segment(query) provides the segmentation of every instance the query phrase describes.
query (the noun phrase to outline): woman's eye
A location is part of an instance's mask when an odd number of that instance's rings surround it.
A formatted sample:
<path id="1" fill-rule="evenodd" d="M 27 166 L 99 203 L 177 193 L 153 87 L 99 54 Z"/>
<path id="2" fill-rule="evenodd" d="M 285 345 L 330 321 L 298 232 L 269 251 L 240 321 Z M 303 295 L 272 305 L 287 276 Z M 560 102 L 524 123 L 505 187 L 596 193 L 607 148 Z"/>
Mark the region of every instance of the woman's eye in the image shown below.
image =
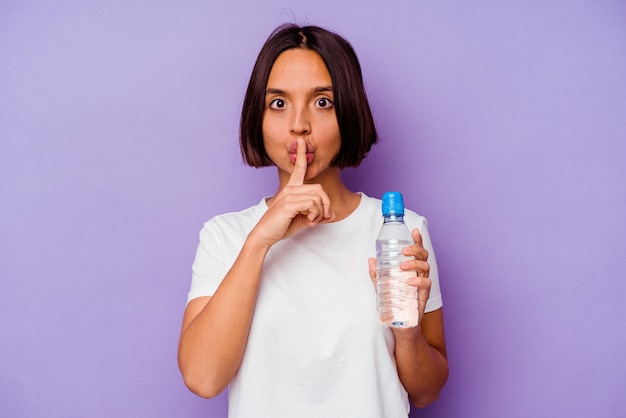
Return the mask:
<path id="1" fill-rule="evenodd" d="M 325 98 L 321 98 L 317 100 L 317 106 L 323 108 L 327 108 L 332 107 L 332 103 L 329 99 Z"/>
<path id="2" fill-rule="evenodd" d="M 270 108 L 277 109 L 281 109 L 285 107 L 285 103 L 284 100 L 280 99 L 274 99 L 269 103 Z"/>

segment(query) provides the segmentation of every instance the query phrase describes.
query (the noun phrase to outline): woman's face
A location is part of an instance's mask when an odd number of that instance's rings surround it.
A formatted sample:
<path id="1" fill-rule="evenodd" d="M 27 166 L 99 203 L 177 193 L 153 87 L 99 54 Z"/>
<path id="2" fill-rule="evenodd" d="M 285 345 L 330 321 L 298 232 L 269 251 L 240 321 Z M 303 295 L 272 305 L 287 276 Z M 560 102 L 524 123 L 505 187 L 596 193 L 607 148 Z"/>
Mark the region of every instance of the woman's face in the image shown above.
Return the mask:
<path id="1" fill-rule="evenodd" d="M 325 171 L 338 153 L 341 145 L 340 133 L 335 111 L 331 77 L 323 60 L 319 54 L 313 51 L 304 49 L 291 49 L 285 51 L 278 56 L 270 72 L 267 84 L 262 129 L 265 149 L 268 155 L 278 168 L 281 178 L 287 178 L 293 170 L 295 163 L 297 138 L 303 138 L 307 147 L 307 169 L 305 180 L 314 179 Z"/>

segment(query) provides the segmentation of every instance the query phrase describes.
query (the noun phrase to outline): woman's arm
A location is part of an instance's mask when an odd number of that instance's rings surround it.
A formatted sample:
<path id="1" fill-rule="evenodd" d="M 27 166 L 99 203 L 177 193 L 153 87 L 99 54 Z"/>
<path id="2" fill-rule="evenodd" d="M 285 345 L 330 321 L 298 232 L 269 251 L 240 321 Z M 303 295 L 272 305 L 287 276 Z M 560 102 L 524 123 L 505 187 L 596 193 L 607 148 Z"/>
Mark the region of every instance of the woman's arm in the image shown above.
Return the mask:
<path id="1" fill-rule="evenodd" d="M 447 379 L 448 373 L 448 366 L 444 332 L 443 312 L 442 308 L 428 313 L 424 313 L 425 307 L 430 295 L 431 281 L 428 277 L 430 269 L 428 262 L 428 251 L 423 247 L 421 234 L 418 229 L 413 229 L 412 234 L 416 244 L 403 249 L 403 255 L 415 257 L 415 260 L 405 262 L 400 266 L 404 270 L 415 270 L 418 276 L 409 280 L 409 284 L 418 287 L 419 326 L 414 328 L 391 328 L 395 338 L 395 358 L 399 377 L 409 396 L 411 403 L 418 407 L 424 407 L 436 400 Z M 376 279 L 376 260 L 372 258 L 369 261 L 369 273 L 374 283 Z"/>
<path id="2" fill-rule="evenodd" d="M 203 397 L 213 397 L 222 392 L 235 374 L 242 359 L 251 323 L 257 296 L 262 266 L 268 247 L 260 246 L 253 240 L 249 239 L 244 245 L 237 259 L 212 297 L 202 297 L 191 300 L 185 310 L 179 345 L 178 360 L 185 384 L 193 392 Z"/>
<path id="3" fill-rule="evenodd" d="M 329 197 L 319 184 L 303 184 L 307 166 L 305 144 L 299 139 L 296 163 L 287 185 L 279 191 L 263 216 L 247 237 L 238 256 L 213 296 L 196 298 L 189 302 L 185 310 L 179 344 L 178 357 L 179 366 L 185 383 L 192 392 L 204 397 L 211 397 L 220 394 L 230 382 L 240 365 L 245 348 L 256 303 L 263 265 L 267 252 L 275 243 L 317 223 L 332 221 L 334 216 L 331 210 Z"/>
<path id="4" fill-rule="evenodd" d="M 394 329 L 395 343 L 395 356 L 399 377 L 408 393 L 412 404 L 418 407 L 425 407 L 436 400 L 448 377 L 448 364 L 446 354 L 443 320 L 443 312 L 442 308 L 424 315 L 419 326 L 411 329 Z"/>
<path id="5" fill-rule="evenodd" d="M 431 282 L 429 278 L 430 266 L 428 262 L 428 252 L 423 246 L 422 237 L 418 229 L 412 231 L 415 245 L 403 249 L 403 253 L 408 256 L 413 256 L 415 260 L 406 262 L 400 267 L 404 270 L 415 270 L 418 276 L 409 280 L 410 284 L 418 287 L 418 305 L 420 322 L 418 327 L 407 329 L 392 329 L 395 339 L 395 356 L 399 377 L 409 395 L 411 402 L 417 407 L 424 407 L 436 400 L 448 377 L 448 366 L 444 331 L 443 312 L 441 308 L 429 313 L 424 313 L 425 307 L 430 295 Z"/>

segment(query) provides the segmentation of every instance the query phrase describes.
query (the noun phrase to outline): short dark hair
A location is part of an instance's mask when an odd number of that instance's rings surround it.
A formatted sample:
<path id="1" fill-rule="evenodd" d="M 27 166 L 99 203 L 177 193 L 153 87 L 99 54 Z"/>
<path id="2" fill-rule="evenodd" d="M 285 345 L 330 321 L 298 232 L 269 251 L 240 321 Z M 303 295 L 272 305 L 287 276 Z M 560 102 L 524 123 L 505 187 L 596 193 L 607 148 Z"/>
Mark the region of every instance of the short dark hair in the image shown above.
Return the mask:
<path id="1" fill-rule="evenodd" d="M 240 123 L 240 147 L 244 161 L 249 165 L 255 167 L 271 166 L 273 163 L 267 154 L 263 143 L 262 124 L 265 105 L 265 92 L 270 72 L 277 57 L 283 52 L 290 49 L 301 48 L 315 51 L 322 57 L 331 76 L 335 108 L 341 139 L 340 151 L 330 165 L 341 168 L 358 166 L 364 158 L 378 138 L 374 122 L 363 83 L 361 68 L 357 57 L 351 45 L 339 35 L 317 26 L 298 26 L 291 23 L 277 27 L 266 41 L 260 52 L 252 72 L 244 100 Z"/>

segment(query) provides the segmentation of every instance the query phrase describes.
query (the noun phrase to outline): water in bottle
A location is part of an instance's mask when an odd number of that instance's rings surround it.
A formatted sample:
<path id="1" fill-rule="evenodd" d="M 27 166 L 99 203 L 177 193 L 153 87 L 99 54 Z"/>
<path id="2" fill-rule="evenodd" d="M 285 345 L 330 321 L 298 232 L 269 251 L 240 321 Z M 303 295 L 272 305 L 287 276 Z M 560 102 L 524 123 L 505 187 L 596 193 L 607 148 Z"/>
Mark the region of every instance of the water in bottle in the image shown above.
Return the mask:
<path id="1" fill-rule="evenodd" d="M 416 271 L 404 271 L 400 269 L 400 263 L 414 258 L 402 255 L 402 248 L 414 244 L 412 236 L 404 221 L 404 206 L 401 192 L 388 192 L 383 195 L 382 202 L 382 212 L 384 221 L 376 242 L 376 269 L 378 310 L 380 322 L 386 327 L 404 328 L 418 326 L 418 311 L 417 288 L 413 286 L 408 285 L 407 280 L 412 277 L 416 277 Z"/>

